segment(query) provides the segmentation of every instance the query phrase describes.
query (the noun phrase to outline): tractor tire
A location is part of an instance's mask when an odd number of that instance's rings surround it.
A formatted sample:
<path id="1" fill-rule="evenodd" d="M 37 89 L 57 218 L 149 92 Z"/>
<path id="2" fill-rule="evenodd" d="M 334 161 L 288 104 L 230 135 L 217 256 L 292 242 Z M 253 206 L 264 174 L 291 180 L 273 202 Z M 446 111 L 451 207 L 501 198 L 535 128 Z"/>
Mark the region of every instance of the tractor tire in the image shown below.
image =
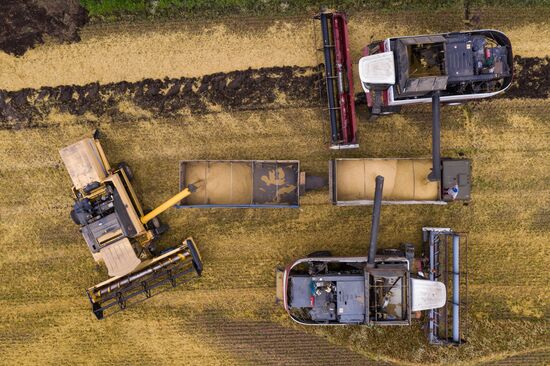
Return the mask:
<path id="1" fill-rule="evenodd" d="M 155 242 L 151 242 L 147 248 L 147 250 L 150 256 L 153 258 L 159 255 L 160 255 L 157 249 Z"/>
<path id="2" fill-rule="evenodd" d="M 381 115 L 379 114 L 373 114 L 372 111 L 372 107 L 368 107 L 369 115 L 369 122 L 375 122 L 378 118 Z"/>
<path id="3" fill-rule="evenodd" d="M 159 236 L 164 233 L 168 231 L 169 227 L 169 226 L 165 224 L 161 224 L 160 226 L 155 228 L 154 230 L 156 235 Z"/>
<path id="4" fill-rule="evenodd" d="M 80 221 L 79 221 L 75 211 L 73 208 L 70 212 L 70 217 L 74 223 L 80 226 Z"/>
<path id="5" fill-rule="evenodd" d="M 381 112 L 380 115 L 389 115 L 393 114 L 398 113 L 400 112 L 401 108 L 400 106 L 384 106 L 381 108 Z"/>
<path id="6" fill-rule="evenodd" d="M 305 257 L 311 258 L 312 256 L 313 258 L 320 257 L 332 257 L 332 253 L 330 251 L 326 251 L 327 250 L 323 251 L 316 251 L 309 254 Z"/>
<path id="7" fill-rule="evenodd" d="M 378 53 L 380 49 L 380 42 L 381 44 L 382 40 L 376 40 L 374 41 L 373 41 L 367 46 L 369 51 L 369 55 L 372 55 Z"/>
<path id="8" fill-rule="evenodd" d="M 153 230 L 154 229 L 157 229 L 161 227 L 161 224 L 159 219 L 157 218 L 159 217 L 154 217 L 156 218 L 151 219 L 149 223 L 147 224 L 152 225 Z M 148 213 L 147 211 L 146 214 Z"/>
<path id="9" fill-rule="evenodd" d="M 132 171 L 128 164 L 125 162 L 121 162 L 118 164 L 118 168 L 124 171 L 129 181 L 133 181 L 134 180 L 134 176 Z"/>

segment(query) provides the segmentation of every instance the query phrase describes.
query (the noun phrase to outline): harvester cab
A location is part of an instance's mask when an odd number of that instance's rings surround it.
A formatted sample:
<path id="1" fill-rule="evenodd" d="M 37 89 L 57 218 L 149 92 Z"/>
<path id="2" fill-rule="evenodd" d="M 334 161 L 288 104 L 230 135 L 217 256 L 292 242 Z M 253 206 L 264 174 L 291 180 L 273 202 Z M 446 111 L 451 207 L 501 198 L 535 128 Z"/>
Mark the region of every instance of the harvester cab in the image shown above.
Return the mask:
<path id="1" fill-rule="evenodd" d="M 429 342 L 433 344 L 460 344 L 465 338 L 464 322 L 462 318 L 466 304 L 461 303 L 460 294 L 464 294 L 467 277 L 463 268 L 464 248 L 461 252 L 461 243 L 465 244 L 465 237 L 447 228 L 423 228 L 424 252 L 421 258 L 415 259 L 414 245 L 404 243 L 400 249 L 388 249 L 377 252 L 377 240 L 382 198 L 384 177 L 377 176 L 369 252 L 367 257 L 333 257 L 326 251 L 312 253 L 308 257 L 296 260 L 284 268 L 277 269 L 277 299 L 295 322 L 308 325 L 410 325 L 414 319 L 423 316 Z M 450 243 L 452 243 L 452 253 L 447 252 Z M 447 298 L 450 292 L 452 300 Z"/>
<path id="2" fill-rule="evenodd" d="M 410 104 L 429 103 L 436 92 L 440 94 L 442 103 L 456 104 L 471 100 L 491 97 L 503 92 L 511 86 L 513 73 L 513 58 L 511 42 L 505 34 L 496 30 L 476 30 L 463 32 L 388 38 L 382 41 L 375 41 L 363 48 L 362 57 L 358 62 L 359 79 L 372 117 L 399 112 L 401 106 Z M 352 63 L 350 52 L 347 19 L 344 13 L 331 11 L 322 11 L 314 17 L 320 20 L 324 61 L 324 76 L 331 131 L 331 142 L 330 147 L 336 149 L 357 147 L 357 131 L 354 101 Z"/>
<path id="3" fill-rule="evenodd" d="M 99 319 L 103 318 L 106 310 L 118 304 L 118 309 L 124 309 L 130 300 L 141 294 L 150 297 L 153 290 L 165 284 L 176 285 L 176 279 L 189 274 L 201 275 L 202 265 L 200 255 L 192 238 L 185 239 L 182 244 L 156 257 L 156 242 L 160 235 L 167 227 L 159 222 L 158 215 L 192 193 L 197 188 L 192 184 L 151 212 L 145 213 L 137 198 L 131 183 L 133 176 L 128 164 L 122 163 L 113 168 L 109 165 L 99 140 L 94 138 L 86 138 L 59 151 L 73 183 L 73 195 L 75 202 L 70 215 L 74 222 L 78 225 L 92 255 L 97 263 L 104 263 L 111 278 L 87 290 L 94 314 Z"/>

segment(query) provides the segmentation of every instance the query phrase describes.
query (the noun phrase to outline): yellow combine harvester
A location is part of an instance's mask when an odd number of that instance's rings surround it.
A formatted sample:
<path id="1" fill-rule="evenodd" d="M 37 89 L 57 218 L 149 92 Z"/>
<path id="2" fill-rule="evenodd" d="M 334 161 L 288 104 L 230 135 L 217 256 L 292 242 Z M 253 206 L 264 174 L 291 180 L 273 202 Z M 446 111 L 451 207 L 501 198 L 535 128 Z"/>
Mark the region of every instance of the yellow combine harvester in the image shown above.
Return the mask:
<path id="1" fill-rule="evenodd" d="M 156 241 L 160 235 L 167 227 L 160 224 L 157 216 L 194 192 L 196 188 L 192 184 L 151 212 L 145 213 L 137 198 L 131 183 L 133 177 L 130 169 L 124 162 L 111 169 L 99 141 L 96 137 L 84 139 L 59 151 L 74 184 L 72 189 L 75 201 L 71 215 L 74 222 L 79 225 L 83 236 L 95 260 L 104 263 L 111 278 L 86 290 L 94 313 L 98 319 L 103 319 L 105 310 L 118 306 L 119 311 L 127 307 L 128 301 L 140 295 L 151 297 L 154 290 L 166 284 L 176 285 L 180 278 L 194 273 L 199 276 L 203 270 L 200 255 L 192 238 L 185 239 L 182 244 L 157 256 Z"/>

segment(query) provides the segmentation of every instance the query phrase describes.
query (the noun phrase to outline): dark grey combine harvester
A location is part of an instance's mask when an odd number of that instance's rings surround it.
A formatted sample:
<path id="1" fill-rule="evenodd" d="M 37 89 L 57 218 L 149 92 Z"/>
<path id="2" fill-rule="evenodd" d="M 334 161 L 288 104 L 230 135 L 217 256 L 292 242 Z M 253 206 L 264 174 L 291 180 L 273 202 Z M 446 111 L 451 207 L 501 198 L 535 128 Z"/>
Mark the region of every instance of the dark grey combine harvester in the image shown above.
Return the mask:
<path id="1" fill-rule="evenodd" d="M 467 273 L 460 268 L 465 267 L 466 237 L 448 228 L 423 227 L 423 255 L 415 260 L 413 244 L 403 244 L 401 250 L 393 249 L 377 252 L 377 239 L 381 208 L 384 178 L 378 175 L 376 183 L 369 253 L 367 257 L 333 257 L 330 252 L 322 251 L 313 253 L 277 270 L 277 298 L 294 321 L 307 325 L 410 325 L 414 319 L 423 315 L 428 341 L 433 344 L 461 344 L 466 337 L 466 328 L 463 316 L 467 306 L 460 298 L 467 292 Z"/>
<path id="2" fill-rule="evenodd" d="M 359 61 L 359 71 L 362 88 L 366 93 L 367 103 L 373 115 L 394 113 L 403 105 L 422 103 L 429 103 L 433 93 L 439 91 L 442 103 L 460 103 L 468 100 L 492 97 L 504 91 L 511 85 L 513 73 L 513 57 L 511 42 L 504 33 L 496 30 L 477 30 L 473 31 L 390 38 L 372 43 L 363 49 L 363 57 Z"/>

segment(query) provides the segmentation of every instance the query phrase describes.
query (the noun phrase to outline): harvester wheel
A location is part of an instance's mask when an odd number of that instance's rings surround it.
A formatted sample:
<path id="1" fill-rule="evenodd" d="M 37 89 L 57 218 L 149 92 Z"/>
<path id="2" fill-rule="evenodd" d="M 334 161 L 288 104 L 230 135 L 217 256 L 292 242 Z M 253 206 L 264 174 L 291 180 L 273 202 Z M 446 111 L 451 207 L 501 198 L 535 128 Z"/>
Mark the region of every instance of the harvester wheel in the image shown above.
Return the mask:
<path id="1" fill-rule="evenodd" d="M 95 181 L 88 184 L 84 187 L 83 188 L 84 193 L 88 194 L 94 190 L 100 187 L 100 183 L 96 181 Z"/>
<path id="2" fill-rule="evenodd" d="M 196 248 L 192 242 L 188 242 L 187 245 L 190 252 L 191 253 L 192 261 L 193 266 L 199 277 L 200 276 L 201 276 L 203 269 L 203 265 L 199 253 Z"/>
<path id="3" fill-rule="evenodd" d="M 118 168 L 124 171 L 129 181 L 133 181 L 134 180 L 134 176 L 132 171 L 129 166 L 126 162 L 121 162 L 118 164 Z"/>
<path id="4" fill-rule="evenodd" d="M 329 251 L 325 251 L 327 250 L 323 251 L 316 251 L 309 254 L 305 257 L 311 258 L 312 257 L 331 257 L 332 255 L 333 254 Z"/>
<path id="5" fill-rule="evenodd" d="M 367 47 L 368 47 L 369 55 L 372 55 L 378 53 L 380 49 L 380 43 L 384 42 L 381 40 L 374 40 L 376 41 L 372 41 Z"/>
<path id="6" fill-rule="evenodd" d="M 165 224 L 162 224 L 158 218 L 159 217 L 154 218 L 148 222 L 147 227 L 152 230 L 153 230 L 156 236 L 160 235 L 165 232 L 169 229 L 169 226 Z"/>
<path id="7" fill-rule="evenodd" d="M 377 114 L 373 114 L 372 112 L 372 108 L 371 107 L 367 108 L 369 109 L 369 121 L 374 121 L 381 115 Z"/>
<path id="8" fill-rule="evenodd" d="M 80 225 L 80 222 L 78 218 L 74 209 L 73 208 L 70 212 L 70 217 L 75 224 Z"/>
<path id="9" fill-rule="evenodd" d="M 161 227 L 161 224 L 159 219 L 157 218 L 159 217 L 154 217 L 156 218 L 151 219 L 150 223 L 153 227 L 153 228 L 157 229 Z"/>
<path id="10" fill-rule="evenodd" d="M 156 228 L 155 227 L 155 231 L 156 235 L 160 235 L 168 231 L 169 227 L 168 225 L 164 224 L 163 224 Z"/>
<path id="11" fill-rule="evenodd" d="M 382 106 L 381 109 L 380 115 L 389 115 L 397 113 L 399 113 L 401 109 L 400 106 Z"/>
<path id="12" fill-rule="evenodd" d="M 390 249 L 383 249 L 382 251 L 382 255 L 391 256 L 396 256 L 400 257 L 403 256 L 403 252 L 401 250 L 392 248 Z"/>

